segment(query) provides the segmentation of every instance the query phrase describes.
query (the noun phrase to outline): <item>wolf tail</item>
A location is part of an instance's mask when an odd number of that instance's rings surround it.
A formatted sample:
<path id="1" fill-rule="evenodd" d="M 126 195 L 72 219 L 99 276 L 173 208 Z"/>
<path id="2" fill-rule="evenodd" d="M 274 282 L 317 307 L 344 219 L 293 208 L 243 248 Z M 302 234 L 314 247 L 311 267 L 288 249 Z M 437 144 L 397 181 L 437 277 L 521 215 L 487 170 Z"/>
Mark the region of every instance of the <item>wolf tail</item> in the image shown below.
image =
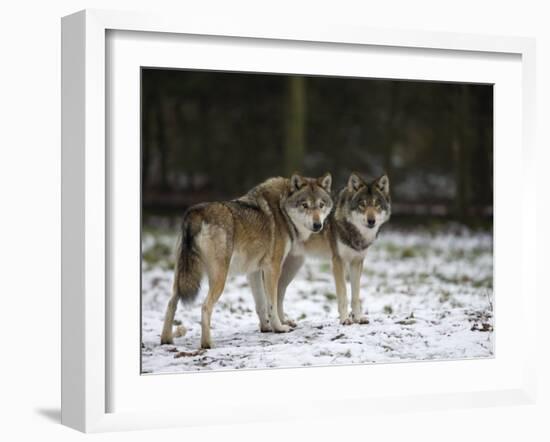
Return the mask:
<path id="1" fill-rule="evenodd" d="M 195 242 L 195 238 L 200 230 L 200 224 L 194 212 L 188 211 L 184 216 L 181 228 L 180 240 L 178 244 L 176 255 L 176 262 L 174 282 L 174 290 L 180 300 L 185 304 L 193 302 L 196 298 L 200 289 L 203 272 L 203 266 L 201 262 L 200 254 Z"/>

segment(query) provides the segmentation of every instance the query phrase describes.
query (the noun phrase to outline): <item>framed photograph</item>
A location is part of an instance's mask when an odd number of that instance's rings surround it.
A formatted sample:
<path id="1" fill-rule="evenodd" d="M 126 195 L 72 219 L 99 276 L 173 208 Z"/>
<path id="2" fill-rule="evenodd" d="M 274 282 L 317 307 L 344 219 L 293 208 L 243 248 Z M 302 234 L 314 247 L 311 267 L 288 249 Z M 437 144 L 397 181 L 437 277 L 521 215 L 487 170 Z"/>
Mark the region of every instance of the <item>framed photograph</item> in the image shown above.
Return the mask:
<path id="1" fill-rule="evenodd" d="M 534 41 L 520 38 L 358 29 L 332 25 L 297 28 L 266 23 L 214 23 L 109 11 L 84 11 L 62 18 L 62 220 L 62 423 L 85 432 L 254 421 L 317 416 L 352 416 L 371 412 L 531 403 L 535 384 L 531 343 L 536 325 L 526 315 L 535 303 L 534 271 L 526 256 L 535 246 L 534 233 L 525 221 L 533 217 L 536 195 L 528 181 L 533 155 Z"/>

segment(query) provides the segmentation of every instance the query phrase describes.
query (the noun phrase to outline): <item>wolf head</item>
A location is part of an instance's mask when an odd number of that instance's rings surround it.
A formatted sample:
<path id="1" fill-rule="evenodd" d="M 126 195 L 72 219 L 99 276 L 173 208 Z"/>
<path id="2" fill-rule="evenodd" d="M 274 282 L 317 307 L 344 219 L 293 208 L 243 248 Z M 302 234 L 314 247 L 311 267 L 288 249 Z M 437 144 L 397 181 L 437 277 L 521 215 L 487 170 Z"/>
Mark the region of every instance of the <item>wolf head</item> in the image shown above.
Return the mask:
<path id="1" fill-rule="evenodd" d="M 344 200 L 347 207 L 345 217 L 360 230 L 367 229 L 371 229 L 377 231 L 382 224 L 389 220 L 391 213 L 391 201 L 389 191 L 389 177 L 385 174 L 371 182 L 367 182 L 356 173 L 352 173 L 349 178 L 344 192 L 347 196 Z"/>
<path id="2" fill-rule="evenodd" d="M 284 209 L 296 227 L 303 237 L 307 237 L 312 233 L 316 233 L 322 230 L 324 221 L 331 211 L 333 203 L 330 193 L 331 191 L 332 177 L 330 173 L 327 173 L 318 178 L 311 178 L 303 177 L 297 174 L 293 174 L 289 183 L 289 192 L 284 202 Z"/>

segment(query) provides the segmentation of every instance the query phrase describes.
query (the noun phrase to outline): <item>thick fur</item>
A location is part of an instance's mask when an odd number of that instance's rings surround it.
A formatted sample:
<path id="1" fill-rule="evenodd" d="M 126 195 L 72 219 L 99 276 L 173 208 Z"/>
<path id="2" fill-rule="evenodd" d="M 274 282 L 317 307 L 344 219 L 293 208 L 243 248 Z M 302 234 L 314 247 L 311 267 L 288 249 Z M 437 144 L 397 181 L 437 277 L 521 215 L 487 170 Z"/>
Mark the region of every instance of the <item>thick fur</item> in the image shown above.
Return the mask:
<path id="1" fill-rule="evenodd" d="M 370 246 L 375 240 L 382 225 L 389 220 L 391 213 L 391 200 L 389 188 L 389 179 L 386 174 L 369 183 L 356 174 L 350 176 L 347 184 L 335 197 L 334 209 L 326 220 L 324 230 L 318 235 L 311 236 L 304 244 L 306 255 L 329 258 L 332 262 L 332 268 L 336 289 L 340 322 L 347 325 L 353 323 L 368 323 L 368 319 L 363 314 L 359 294 L 363 261 Z M 284 316 L 283 305 L 286 289 L 303 263 L 303 256 L 300 260 L 285 260 L 278 290 L 279 316 Z M 352 292 L 351 315 L 348 309 L 345 276 L 346 269 L 349 271 Z"/>
<path id="2" fill-rule="evenodd" d="M 174 282 L 174 292 L 182 302 L 187 303 L 194 301 L 200 289 L 203 270 L 200 260 L 200 255 L 193 239 L 200 230 L 200 206 L 196 206 L 184 215 L 181 227 L 181 234 L 178 243 L 176 255 L 176 268 Z"/>
<path id="3" fill-rule="evenodd" d="M 173 294 L 168 303 L 161 339 L 162 344 L 173 343 L 172 325 L 178 301 L 192 302 L 198 293 L 203 275 L 207 275 L 209 288 L 207 297 L 203 304 L 201 323 L 202 329 L 201 348 L 211 348 L 210 323 L 213 308 L 223 291 L 228 274 L 243 273 L 247 275 L 253 291 L 262 331 L 288 332 L 290 328 L 288 324 L 283 324 L 277 312 L 277 296 L 279 279 L 286 257 L 303 254 L 304 242 L 314 233 L 319 231 L 332 208 L 332 200 L 330 196 L 331 177 L 329 173 L 317 179 L 302 177 L 296 174 L 289 178 L 272 178 L 257 186 L 241 198 L 231 201 L 207 203 L 191 207 L 184 215 L 178 249 L 174 279 Z"/>

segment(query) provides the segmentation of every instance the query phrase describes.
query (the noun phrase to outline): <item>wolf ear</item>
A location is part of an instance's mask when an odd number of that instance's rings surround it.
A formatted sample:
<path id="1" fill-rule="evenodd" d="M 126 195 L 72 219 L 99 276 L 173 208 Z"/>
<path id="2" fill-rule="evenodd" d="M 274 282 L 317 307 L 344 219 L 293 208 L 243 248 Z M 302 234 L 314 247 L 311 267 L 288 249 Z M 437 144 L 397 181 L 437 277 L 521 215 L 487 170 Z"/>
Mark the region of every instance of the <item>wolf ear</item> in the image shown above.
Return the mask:
<path id="1" fill-rule="evenodd" d="M 292 192 L 293 191 L 298 190 L 306 183 L 305 179 L 296 173 L 295 173 L 291 176 L 290 180 L 290 184 Z"/>
<path id="2" fill-rule="evenodd" d="M 365 184 L 363 180 L 358 174 L 354 173 L 352 173 L 349 178 L 348 180 L 347 187 L 350 192 L 354 192 L 356 191 Z"/>
<path id="3" fill-rule="evenodd" d="M 318 180 L 319 185 L 324 188 L 327 192 L 331 193 L 332 177 L 329 171 L 321 177 Z"/>
<path id="4" fill-rule="evenodd" d="M 375 183 L 378 188 L 384 195 L 388 195 L 389 193 L 389 179 L 386 173 L 376 180 L 375 179 Z"/>

